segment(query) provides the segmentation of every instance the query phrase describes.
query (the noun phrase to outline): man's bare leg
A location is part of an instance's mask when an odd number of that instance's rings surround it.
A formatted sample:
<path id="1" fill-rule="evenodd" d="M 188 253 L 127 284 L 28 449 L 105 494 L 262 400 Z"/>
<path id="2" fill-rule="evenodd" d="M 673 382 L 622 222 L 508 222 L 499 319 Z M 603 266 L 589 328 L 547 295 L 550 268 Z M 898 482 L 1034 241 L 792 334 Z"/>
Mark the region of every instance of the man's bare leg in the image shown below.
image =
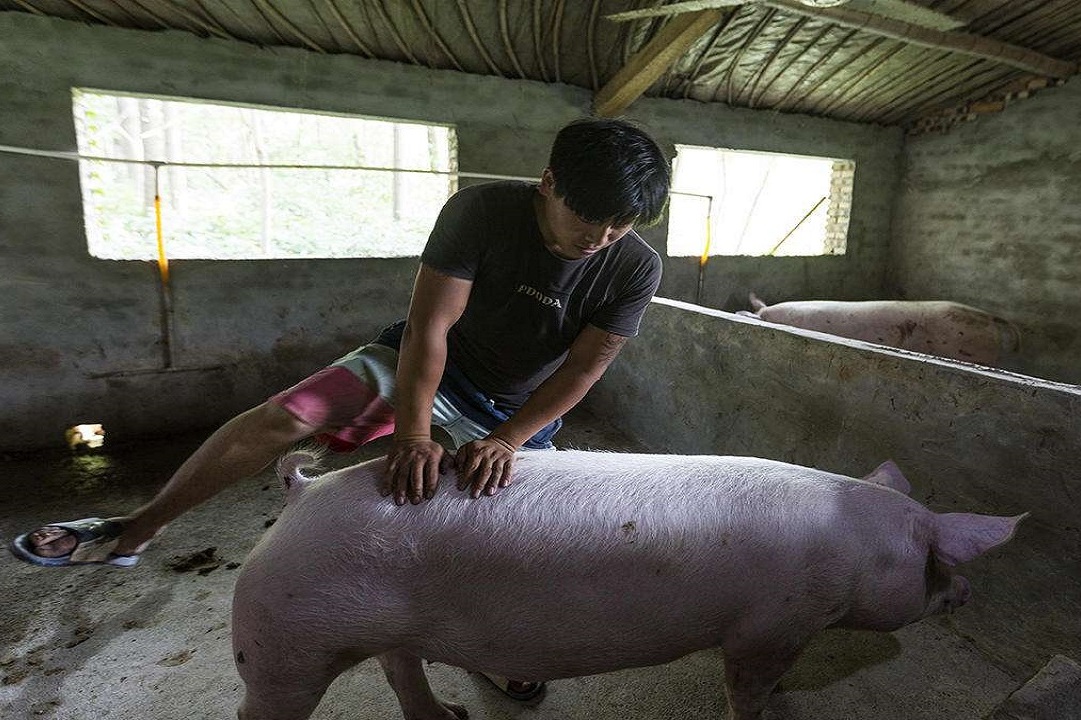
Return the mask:
<path id="1" fill-rule="evenodd" d="M 295 443 L 313 435 L 321 430 L 301 421 L 276 404 L 267 402 L 236 416 L 218 429 L 185 461 L 153 499 L 130 515 L 113 518 L 122 522 L 124 529 L 113 552 L 118 555 L 139 553 L 171 521 L 215 495 L 229 485 L 258 473 Z M 34 553 L 42 557 L 61 557 L 71 552 L 77 541 L 70 532 L 62 528 L 45 526 L 31 534 L 29 540 Z"/>

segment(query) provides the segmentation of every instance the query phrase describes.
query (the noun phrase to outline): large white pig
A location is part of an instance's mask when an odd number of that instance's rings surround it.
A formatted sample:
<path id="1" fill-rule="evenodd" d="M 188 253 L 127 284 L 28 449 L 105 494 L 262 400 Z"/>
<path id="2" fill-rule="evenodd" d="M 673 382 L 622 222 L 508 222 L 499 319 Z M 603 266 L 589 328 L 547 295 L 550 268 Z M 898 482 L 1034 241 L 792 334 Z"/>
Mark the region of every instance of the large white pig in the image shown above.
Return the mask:
<path id="1" fill-rule="evenodd" d="M 896 489 L 909 487 L 893 464 L 885 464 L 863 481 L 800 466 L 747 457 L 648 455 L 556 451 L 519 454 L 514 483 L 491 498 L 470 499 L 447 479 L 432 501 L 399 507 L 376 491 L 384 463 L 382 458 L 306 481 L 298 470 L 310 456 L 290 455 L 281 462 L 290 492 L 283 513 L 248 558 L 237 582 L 233 610 L 233 656 L 247 689 L 239 713 L 240 720 L 302 720 L 310 716 L 331 680 L 358 661 L 377 656 L 408 720 L 454 720 L 466 717 L 465 709 L 436 699 L 428 685 L 421 659 L 526 680 L 550 680 L 664 663 L 705 648 L 722 647 L 731 719 L 758 719 L 774 686 L 813 634 L 829 626 L 889 630 L 965 603 L 970 585 L 951 568 L 1011 538 L 1020 518 L 934 513 Z"/>
<path id="2" fill-rule="evenodd" d="M 791 301 L 768 305 L 751 293 L 750 302 L 756 316 L 765 321 L 797 327 L 962 361 L 992 366 L 997 364 L 1002 353 L 1018 350 L 1020 342 L 1017 328 L 1005 319 L 967 305 L 950 301 L 841 301 L 823 300 Z"/>

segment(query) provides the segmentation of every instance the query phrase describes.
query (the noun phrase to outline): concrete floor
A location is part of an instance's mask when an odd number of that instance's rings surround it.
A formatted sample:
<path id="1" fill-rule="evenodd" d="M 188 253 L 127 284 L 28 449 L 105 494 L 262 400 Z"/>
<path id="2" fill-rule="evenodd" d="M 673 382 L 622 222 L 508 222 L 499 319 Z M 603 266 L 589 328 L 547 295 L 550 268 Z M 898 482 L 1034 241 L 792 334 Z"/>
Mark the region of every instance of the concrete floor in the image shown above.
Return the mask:
<path id="1" fill-rule="evenodd" d="M 37 568 L 4 556 L 0 588 L 0 718 L 177 720 L 233 717 L 242 689 L 231 659 L 229 629 L 231 593 L 238 566 L 282 505 L 277 481 L 266 473 L 232 488 L 171 525 L 136 568 Z M 832 631 L 821 634 L 786 676 L 766 715 L 774 719 L 871 718 L 878 720 L 983 719 L 1057 653 L 1079 657 L 1081 598 L 1076 572 L 1078 556 L 1077 529 L 1065 534 L 1030 523 L 1011 544 L 972 564 L 973 602 L 952 616 L 931 619 L 890 634 Z M 553 682 L 542 702 L 522 705 L 505 698 L 477 676 L 440 664 L 428 667 L 433 686 L 443 698 L 465 704 L 473 717 L 490 720 L 685 719 L 723 717 L 725 707 L 719 651 L 704 651 L 663 666 Z M 72 456 L 66 450 L 3 459 L 0 500 L 6 509 L 0 525 L 3 541 L 43 522 L 119 513 L 145 500 L 202 439 L 200 434 Z M 376 662 L 368 661 L 340 677 L 313 717 L 322 720 L 363 720 L 400 717 L 397 703 Z M 560 437 L 561 446 L 628 451 L 647 450 L 583 411 L 575 412 Z M 363 460 L 386 451 L 385 440 L 334 463 Z M 1056 592 L 1047 592 L 1046 573 L 1059 573 Z M 1073 711 L 1019 717 L 1070 719 Z"/>

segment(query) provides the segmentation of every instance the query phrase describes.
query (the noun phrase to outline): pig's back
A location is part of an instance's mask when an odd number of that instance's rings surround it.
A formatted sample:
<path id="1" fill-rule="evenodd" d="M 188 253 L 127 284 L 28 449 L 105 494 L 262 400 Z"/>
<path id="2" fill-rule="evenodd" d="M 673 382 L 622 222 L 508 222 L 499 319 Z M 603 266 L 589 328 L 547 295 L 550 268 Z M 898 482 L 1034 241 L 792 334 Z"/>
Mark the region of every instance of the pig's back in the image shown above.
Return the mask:
<path id="1" fill-rule="evenodd" d="M 876 497 L 873 505 L 884 508 L 892 502 L 914 503 L 893 490 L 814 469 L 751 457 L 649 455 L 569 451 L 519 453 L 512 484 L 495 495 L 474 499 L 455 488 L 454 474 L 443 475 L 437 497 L 416 505 L 397 506 L 376 491 L 383 465 L 382 459 L 327 474 L 313 481 L 291 501 L 261 545 L 294 549 L 299 545 L 343 547 L 335 562 L 355 562 L 366 566 L 400 564 L 404 554 L 420 565 L 439 562 L 444 555 L 463 555 L 478 564 L 505 556 L 538 560 L 538 555 L 565 557 L 649 552 L 651 557 L 693 560 L 699 553 L 712 557 L 728 548 L 746 548 L 746 542 L 768 536 L 772 543 L 802 544 L 808 535 L 833 527 L 852 496 L 870 493 Z M 875 514 L 865 506 L 860 515 Z"/>
<path id="2" fill-rule="evenodd" d="M 307 523 L 309 533 L 347 533 L 358 547 L 375 542 L 372 537 L 407 535 L 412 539 L 482 540 L 498 532 L 502 545 L 530 544 L 540 537 L 568 552 L 577 544 L 595 544 L 598 535 L 629 542 L 666 541 L 678 536 L 698 537 L 730 531 L 752 520 L 760 528 L 764 516 L 781 521 L 783 515 L 822 517 L 812 509 L 818 503 L 828 512 L 835 504 L 830 498 L 856 489 L 851 478 L 774 461 L 746 457 L 651 455 L 575 451 L 523 452 L 516 457 L 513 483 L 496 495 L 474 499 L 455 488 L 455 475 L 443 475 L 436 498 L 417 505 L 398 506 L 377 494 L 382 460 L 331 473 L 313 481 L 281 515 L 317 516 L 319 522 Z"/>

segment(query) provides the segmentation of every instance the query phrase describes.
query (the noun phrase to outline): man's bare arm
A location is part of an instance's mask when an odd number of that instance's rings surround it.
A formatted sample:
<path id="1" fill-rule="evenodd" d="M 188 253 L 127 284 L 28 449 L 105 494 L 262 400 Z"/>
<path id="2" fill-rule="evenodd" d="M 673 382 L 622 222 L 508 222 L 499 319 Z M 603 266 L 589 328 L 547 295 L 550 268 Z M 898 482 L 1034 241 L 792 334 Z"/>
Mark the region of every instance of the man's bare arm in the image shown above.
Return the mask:
<path id="1" fill-rule="evenodd" d="M 563 363 L 531 396 L 513 416 L 493 430 L 487 438 L 466 444 L 459 451 L 457 461 L 459 472 L 459 488 L 471 487 L 471 495 L 491 494 L 510 483 L 514 452 L 534 434 L 575 406 L 602 375 L 626 343 L 627 338 L 587 325 L 573 342 Z"/>
<path id="2" fill-rule="evenodd" d="M 433 401 L 445 367 L 447 352 L 447 332 L 464 312 L 472 287 L 472 281 L 447 276 L 422 264 L 416 279 L 406 325 L 402 340 L 396 377 L 394 445 L 389 454 L 383 489 L 385 494 L 393 494 L 396 502 L 403 505 L 407 498 L 415 503 L 434 494 L 438 481 L 440 462 L 443 456 L 443 448 L 431 439 L 430 428 Z"/>

